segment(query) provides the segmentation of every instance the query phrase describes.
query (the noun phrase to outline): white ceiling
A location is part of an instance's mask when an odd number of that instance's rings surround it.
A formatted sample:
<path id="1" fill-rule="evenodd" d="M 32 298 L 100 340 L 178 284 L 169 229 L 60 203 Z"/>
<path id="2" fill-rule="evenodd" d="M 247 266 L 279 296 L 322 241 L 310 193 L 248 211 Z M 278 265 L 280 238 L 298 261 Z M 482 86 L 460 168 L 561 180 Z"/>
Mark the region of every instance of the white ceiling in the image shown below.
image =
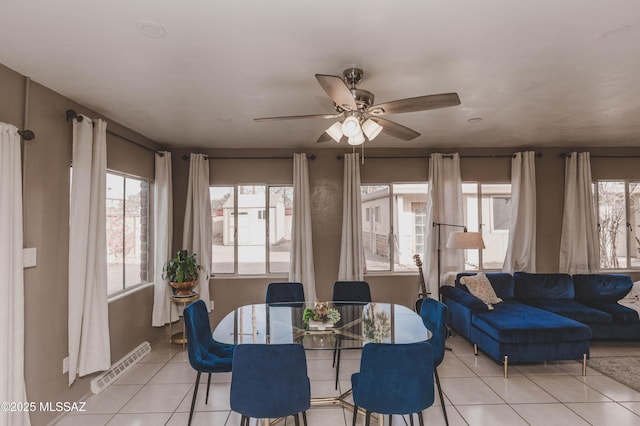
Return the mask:
<path id="1" fill-rule="evenodd" d="M 256 123 L 253 117 L 330 113 L 334 106 L 314 77 L 315 73 L 339 75 L 351 65 L 365 69 L 365 80 L 358 86 L 374 92 L 377 103 L 408 97 L 457 91 L 463 104 L 452 108 L 386 116 L 423 134 L 409 143 L 383 135 L 369 143 L 371 147 L 574 146 L 640 146 L 640 3 L 636 0 L 548 0 L 536 1 L 490 0 L 340 0 L 309 1 L 291 0 L 108 0 L 1 0 L 0 63 L 163 144 L 179 147 L 335 147 L 334 141 L 316 145 L 317 138 L 333 121 L 318 119 Z M 157 22 L 167 31 L 164 38 L 148 38 L 137 29 L 141 21 Z"/>

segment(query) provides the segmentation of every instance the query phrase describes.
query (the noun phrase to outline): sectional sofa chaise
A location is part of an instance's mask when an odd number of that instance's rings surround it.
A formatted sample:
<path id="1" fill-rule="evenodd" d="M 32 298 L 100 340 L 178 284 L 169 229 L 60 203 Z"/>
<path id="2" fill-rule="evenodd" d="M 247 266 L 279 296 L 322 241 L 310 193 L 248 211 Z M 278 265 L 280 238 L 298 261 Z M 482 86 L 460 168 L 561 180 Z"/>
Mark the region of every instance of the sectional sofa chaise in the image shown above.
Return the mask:
<path id="1" fill-rule="evenodd" d="M 495 293 L 503 301 L 489 305 L 471 293 L 463 283 L 463 277 L 476 275 L 472 273 L 458 274 L 454 286 L 442 286 L 441 291 L 443 302 L 448 305 L 450 312 L 449 327 L 470 340 L 477 354 L 478 348 L 495 360 L 504 364 L 504 377 L 508 377 L 508 363 L 525 363 L 558 360 L 582 360 L 583 374 L 586 374 L 586 361 L 589 355 L 589 344 L 592 339 L 640 340 L 640 320 L 637 312 L 616 303 L 631 290 L 633 284 L 629 276 L 596 274 L 571 276 L 566 274 L 532 274 L 518 272 L 512 275 L 507 273 L 487 273 L 486 277 Z"/>

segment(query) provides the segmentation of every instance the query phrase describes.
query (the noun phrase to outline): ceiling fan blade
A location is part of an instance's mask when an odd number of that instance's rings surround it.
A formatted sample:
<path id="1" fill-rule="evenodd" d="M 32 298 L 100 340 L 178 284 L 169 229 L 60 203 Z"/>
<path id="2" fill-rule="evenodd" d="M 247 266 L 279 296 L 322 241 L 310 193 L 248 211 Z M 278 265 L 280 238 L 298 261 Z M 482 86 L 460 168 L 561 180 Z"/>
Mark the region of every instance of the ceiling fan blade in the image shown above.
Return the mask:
<path id="1" fill-rule="evenodd" d="M 328 119 L 334 119 L 342 116 L 342 114 L 313 114 L 309 115 L 304 115 L 288 116 L 274 117 L 254 118 L 254 121 L 258 122 L 267 121 L 276 121 L 281 120 L 300 119 L 317 118 Z"/>
<path id="2" fill-rule="evenodd" d="M 319 83 L 335 104 L 346 110 L 357 110 L 357 106 L 353 95 L 344 81 L 341 77 L 330 75 L 316 74 L 315 76 Z"/>
<path id="3" fill-rule="evenodd" d="M 377 117 L 370 117 L 370 119 L 374 121 L 384 128 L 383 129 L 382 132 L 394 137 L 404 140 L 409 141 L 419 136 L 421 134 L 409 128 L 392 121 L 384 119 Z"/>
<path id="4" fill-rule="evenodd" d="M 374 115 L 396 114 L 436 109 L 460 105 L 461 102 L 457 93 L 447 93 L 441 94 L 422 96 L 398 100 L 375 105 L 368 108 L 367 113 Z"/>
<path id="5" fill-rule="evenodd" d="M 333 140 L 330 135 L 329 135 L 325 132 L 323 132 L 317 140 L 316 143 L 322 143 L 327 142 Z"/>

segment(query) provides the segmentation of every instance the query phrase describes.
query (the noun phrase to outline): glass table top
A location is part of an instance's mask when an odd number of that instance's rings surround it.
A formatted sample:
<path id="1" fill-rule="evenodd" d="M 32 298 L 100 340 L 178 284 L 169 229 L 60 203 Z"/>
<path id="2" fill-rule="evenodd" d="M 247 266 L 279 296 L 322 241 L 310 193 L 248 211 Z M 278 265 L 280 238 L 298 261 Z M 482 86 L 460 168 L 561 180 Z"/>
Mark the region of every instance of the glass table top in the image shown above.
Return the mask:
<path id="1" fill-rule="evenodd" d="M 226 315 L 217 326 L 213 333 L 214 340 L 224 343 L 232 344 L 255 343 L 269 344 L 300 343 L 307 349 L 334 349 L 337 338 L 341 349 L 360 348 L 367 343 L 412 343 L 430 339 L 431 333 L 424 325 L 420 316 L 406 306 L 388 303 L 328 302 L 328 308 L 336 309 L 340 314 L 340 320 L 334 324 L 328 323 L 305 322 L 302 317 L 306 308 L 314 308 L 314 303 L 253 304 L 240 307 Z"/>

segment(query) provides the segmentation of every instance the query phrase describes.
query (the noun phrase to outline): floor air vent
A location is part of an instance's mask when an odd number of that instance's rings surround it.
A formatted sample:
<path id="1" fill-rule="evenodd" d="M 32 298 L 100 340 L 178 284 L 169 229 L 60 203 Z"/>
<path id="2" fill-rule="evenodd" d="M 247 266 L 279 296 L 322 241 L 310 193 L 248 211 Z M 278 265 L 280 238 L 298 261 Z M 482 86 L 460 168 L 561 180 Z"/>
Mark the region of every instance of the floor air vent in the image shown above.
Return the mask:
<path id="1" fill-rule="evenodd" d="M 126 371 L 152 351 L 149 342 L 145 341 L 132 351 L 126 355 L 112 366 L 109 370 L 92 380 L 91 385 L 91 389 L 94 394 L 100 393 L 121 376 Z"/>

